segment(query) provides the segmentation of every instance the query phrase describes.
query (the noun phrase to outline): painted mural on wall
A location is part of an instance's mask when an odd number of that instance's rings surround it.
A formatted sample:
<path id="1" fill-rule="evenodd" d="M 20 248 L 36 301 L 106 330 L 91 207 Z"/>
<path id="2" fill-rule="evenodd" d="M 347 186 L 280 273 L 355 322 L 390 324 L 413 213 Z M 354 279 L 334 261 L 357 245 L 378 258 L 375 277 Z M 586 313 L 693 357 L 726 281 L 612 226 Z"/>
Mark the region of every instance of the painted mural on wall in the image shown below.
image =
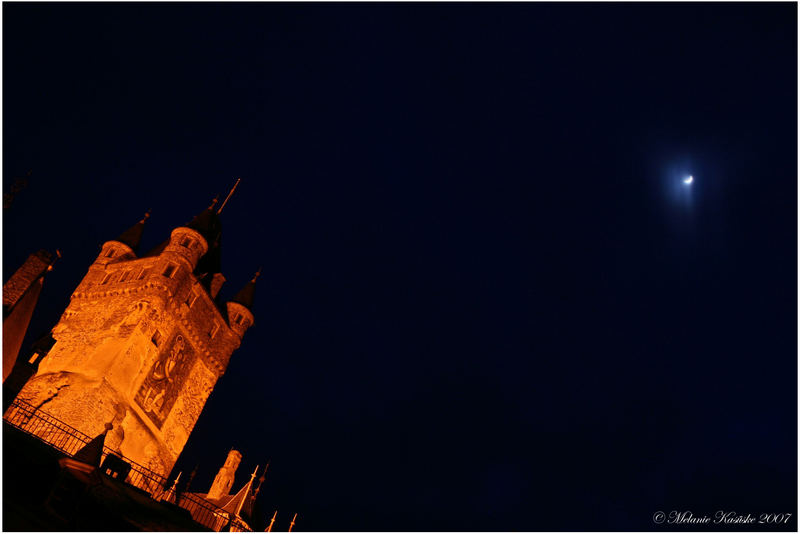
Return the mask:
<path id="1" fill-rule="evenodd" d="M 172 409 L 184 383 L 192 367 L 195 357 L 194 350 L 181 334 L 177 334 L 160 354 L 147 375 L 135 397 L 135 401 L 157 427 L 160 429 Z"/>

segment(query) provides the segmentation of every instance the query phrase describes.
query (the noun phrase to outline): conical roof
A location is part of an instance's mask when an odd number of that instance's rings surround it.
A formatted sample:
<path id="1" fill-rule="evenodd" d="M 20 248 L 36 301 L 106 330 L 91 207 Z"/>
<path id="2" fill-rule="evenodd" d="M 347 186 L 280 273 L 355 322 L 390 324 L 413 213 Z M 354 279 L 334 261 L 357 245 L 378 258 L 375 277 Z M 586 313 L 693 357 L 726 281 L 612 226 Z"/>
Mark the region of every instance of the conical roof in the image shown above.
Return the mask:
<path id="1" fill-rule="evenodd" d="M 150 210 L 143 217 L 143 218 L 120 235 L 116 240 L 127 245 L 135 252 L 137 252 L 141 241 L 144 225 L 146 221 L 150 216 Z"/>
<path id="2" fill-rule="evenodd" d="M 213 274 L 221 272 L 221 222 L 217 211 L 213 210 L 217 202 L 216 197 L 209 207 L 194 218 L 185 226 L 196 231 L 202 235 L 208 244 L 208 250 L 199 260 L 194 272 L 201 280 L 201 282 L 210 292 L 213 278 Z"/>
<path id="3" fill-rule="evenodd" d="M 216 240 L 208 243 L 209 247 L 208 250 L 200 259 L 195 270 L 195 274 L 199 276 L 206 275 L 203 279 L 207 289 L 210 289 L 210 284 L 214 273 L 221 273 L 221 234 L 218 234 Z"/>
<path id="4" fill-rule="evenodd" d="M 217 242 L 221 232 L 221 222 L 217 213 L 214 208 L 218 200 L 215 198 L 210 206 L 191 220 L 186 226 L 187 227 L 195 230 L 203 236 L 211 248 L 212 243 Z"/>
<path id="5" fill-rule="evenodd" d="M 253 306 L 254 300 L 256 280 L 260 275 L 261 271 L 259 269 L 254 276 L 231 300 L 242 305 L 251 310 Z"/>
<path id="6" fill-rule="evenodd" d="M 233 515 L 249 520 L 252 514 L 253 500 L 252 491 L 252 487 L 255 471 L 246 485 L 222 507 L 223 510 L 228 512 Z"/>

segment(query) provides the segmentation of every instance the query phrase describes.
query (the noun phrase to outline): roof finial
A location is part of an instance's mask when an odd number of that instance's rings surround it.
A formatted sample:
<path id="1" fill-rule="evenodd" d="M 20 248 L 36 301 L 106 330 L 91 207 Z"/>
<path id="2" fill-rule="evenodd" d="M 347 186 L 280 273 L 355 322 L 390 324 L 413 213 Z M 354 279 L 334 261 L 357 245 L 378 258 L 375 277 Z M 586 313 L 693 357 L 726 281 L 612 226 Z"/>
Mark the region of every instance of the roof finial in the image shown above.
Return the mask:
<path id="1" fill-rule="evenodd" d="M 265 479 L 265 476 L 270 464 L 270 461 L 268 461 L 260 478 L 259 479 L 262 483 Z"/>
<path id="2" fill-rule="evenodd" d="M 227 507 L 229 507 L 238 500 L 234 514 L 237 518 L 240 517 L 241 511 L 247 500 L 251 499 L 248 506 L 252 506 L 252 497 L 250 494 L 252 490 L 252 483 L 257 473 L 258 465 L 256 468 L 252 474 L 249 482 L 227 503 L 223 509 L 229 512 L 234 511 Z"/>
<path id="3" fill-rule="evenodd" d="M 296 516 L 297 518 L 297 513 L 295 513 L 295 514 L 288 529 L 288 532 L 291 532 L 295 524 Z"/>
<path id="4" fill-rule="evenodd" d="M 209 210 L 214 208 L 215 206 L 219 201 L 219 195 L 216 195 L 212 200 L 212 201 L 208 208 Z"/>
<path id="5" fill-rule="evenodd" d="M 177 498 L 177 485 L 180 479 L 182 472 L 179 472 L 172 485 L 163 495 L 162 500 L 169 502 L 176 503 Z"/>
<path id="6" fill-rule="evenodd" d="M 265 530 L 265 532 L 271 532 L 273 524 L 274 524 L 276 518 L 277 512 L 277 510 L 276 509 L 268 526 Z"/>
<path id="7" fill-rule="evenodd" d="M 260 266 L 259 268 L 252 279 L 251 278 L 251 283 L 255 283 L 257 279 L 261 274 L 262 269 Z"/>
<path id="8" fill-rule="evenodd" d="M 258 464 L 254 470 L 254 471 L 251 475 L 250 483 L 252 483 L 255 478 L 255 477 L 257 473 L 258 466 Z"/>
<path id="9" fill-rule="evenodd" d="M 254 499 L 258 494 L 262 485 L 265 480 L 265 476 L 269 466 L 269 461 L 268 461 L 261 476 L 259 478 L 259 483 L 254 493 Z"/>
<path id="10" fill-rule="evenodd" d="M 225 199 L 220 207 L 217 211 L 217 214 L 220 214 L 222 210 L 225 206 L 239 184 L 241 180 L 242 179 L 238 178 L 235 184 Z"/>
<path id="11" fill-rule="evenodd" d="M 151 208 L 147 210 L 147 211 L 139 222 L 140 224 L 144 224 L 145 222 L 151 215 L 152 208 Z"/>

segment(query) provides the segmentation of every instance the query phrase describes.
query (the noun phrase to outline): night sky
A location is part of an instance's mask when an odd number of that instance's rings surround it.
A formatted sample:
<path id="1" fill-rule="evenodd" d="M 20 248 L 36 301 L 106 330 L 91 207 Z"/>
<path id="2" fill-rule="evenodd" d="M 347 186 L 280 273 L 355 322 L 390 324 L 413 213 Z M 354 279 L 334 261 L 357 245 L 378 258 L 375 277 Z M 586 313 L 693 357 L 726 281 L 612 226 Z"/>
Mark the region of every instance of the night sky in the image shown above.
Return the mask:
<path id="1" fill-rule="evenodd" d="M 3 4 L 3 191 L 31 169 L 32 175 L 3 217 L 3 281 L 36 249 L 62 250 L 29 331 L 29 342 L 52 328 L 103 242 L 114 238 L 152 208 L 141 249 L 147 251 L 243 179 L 223 213 L 222 261 L 228 299 L 262 266 L 254 311 L 256 321 L 212 394 L 174 473 L 199 467 L 192 490 L 205 492 L 232 446 L 243 453 L 236 489 L 258 463 L 272 462 L 258 505 L 283 529 L 298 511 L 297 530 L 663 530 L 652 521 L 655 511 L 797 513 L 797 10 L 796 4 L 70 4 Z"/>

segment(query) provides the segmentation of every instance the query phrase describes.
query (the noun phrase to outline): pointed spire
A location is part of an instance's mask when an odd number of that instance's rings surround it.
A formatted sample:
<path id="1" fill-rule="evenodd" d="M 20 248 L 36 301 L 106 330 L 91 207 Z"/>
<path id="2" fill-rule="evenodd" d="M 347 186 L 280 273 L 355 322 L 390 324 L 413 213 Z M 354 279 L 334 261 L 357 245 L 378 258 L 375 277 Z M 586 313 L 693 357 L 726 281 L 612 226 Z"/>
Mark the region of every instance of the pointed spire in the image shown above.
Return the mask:
<path id="1" fill-rule="evenodd" d="M 257 497 L 257 496 L 260 491 L 260 489 L 263 484 L 265 480 L 265 476 L 269 466 L 269 461 L 268 461 L 261 476 L 259 478 L 259 483 L 257 487 L 254 492 L 254 498 Z"/>
<path id="2" fill-rule="evenodd" d="M 265 532 L 271 532 L 272 528 L 276 518 L 277 512 L 277 510 L 275 510 L 275 511 L 270 522 L 268 526 L 265 530 Z"/>
<path id="3" fill-rule="evenodd" d="M 205 239 L 210 247 L 218 238 L 221 232 L 221 223 L 217 213 L 213 210 L 219 200 L 216 196 L 212 201 L 208 208 L 193 218 L 190 222 L 186 224 L 186 227 L 193 229 L 200 233 Z"/>
<path id="4" fill-rule="evenodd" d="M 238 517 L 245 517 L 249 518 L 252 513 L 252 503 L 251 494 L 253 481 L 256 474 L 257 466 L 247 484 L 222 507 L 223 510 Z"/>
<path id="5" fill-rule="evenodd" d="M 298 514 L 296 512 L 295 514 L 288 529 L 288 532 L 291 532 L 295 524 L 296 520 Z"/>
<path id="6" fill-rule="evenodd" d="M 188 223 L 185 226 L 194 230 L 201 234 L 208 245 L 208 250 L 200 259 L 195 270 L 196 275 L 210 274 L 207 281 L 207 288 L 210 288 L 210 282 L 214 273 L 221 272 L 221 251 L 220 247 L 221 239 L 221 222 L 217 212 L 213 211 L 219 199 L 215 197 L 209 207 L 195 217 Z"/>
<path id="7" fill-rule="evenodd" d="M 239 508 L 237 511 L 237 515 L 239 515 L 242 509 L 245 504 L 247 505 L 247 509 L 248 517 L 252 512 L 253 503 L 255 496 L 252 492 L 252 488 L 253 482 L 257 473 L 258 465 L 256 465 L 248 484 L 250 489 L 247 494 L 245 498 L 239 504 Z"/>
<path id="8" fill-rule="evenodd" d="M 241 179 L 239 178 L 236 182 L 218 210 L 217 209 L 217 214 L 220 214 L 223 209 L 240 183 Z"/>
<path id="9" fill-rule="evenodd" d="M 106 423 L 104 431 L 90 441 L 83 447 L 73 455 L 73 459 L 99 468 L 102 456 L 105 438 L 109 430 L 110 430 L 114 427 L 111 423 Z"/>
<path id="10" fill-rule="evenodd" d="M 150 216 L 151 210 L 149 210 L 144 214 L 143 218 L 134 225 L 120 235 L 116 240 L 127 245 L 135 252 L 137 252 L 142 236 L 144 224 Z"/>
<path id="11" fill-rule="evenodd" d="M 179 472 L 172 485 L 166 493 L 162 499 L 169 502 L 174 503 L 176 499 L 177 485 L 180 479 L 182 472 Z"/>
<path id="12" fill-rule="evenodd" d="M 232 299 L 232 301 L 240 304 L 251 310 L 254 302 L 255 286 L 257 278 L 261 275 L 261 269 L 260 267 L 253 277 Z"/>

